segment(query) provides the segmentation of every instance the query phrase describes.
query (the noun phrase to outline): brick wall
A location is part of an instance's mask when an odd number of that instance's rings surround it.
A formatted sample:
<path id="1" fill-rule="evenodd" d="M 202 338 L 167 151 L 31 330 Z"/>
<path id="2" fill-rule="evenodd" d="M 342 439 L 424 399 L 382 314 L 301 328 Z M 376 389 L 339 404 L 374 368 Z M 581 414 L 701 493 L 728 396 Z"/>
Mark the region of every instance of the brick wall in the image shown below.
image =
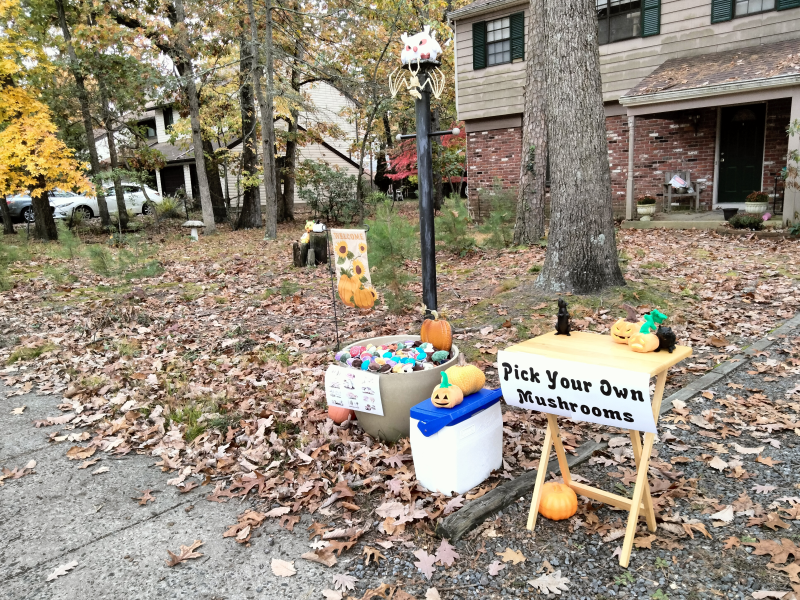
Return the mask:
<path id="1" fill-rule="evenodd" d="M 713 200 L 714 170 L 717 116 L 717 108 L 710 108 L 671 112 L 651 116 L 637 117 L 635 127 L 634 198 L 650 194 L 658 199 L 659 210 L 663 210 L 664 185 L 668 171 L 691 171 L 691 182 L 701 186 L 700 206 L 710 210 Z M 495 178 L 500 178 L 504 188 L 514 188 L 518 184 L 521 150 L 521 128 L 468 132 L 467 145 L 469 184 L 470 193 L 475 194 L 478 188 L 491 188 Z M 615 215 L 623 215 L 625 210 L 628 170 L 629 133 L 627 116 L 613 116 L 606 119 L 608 155 L 611 172 L 613 207 Z M 791 103 L 789 99 L 772 101 L 768 103 L 764 163 L 764 189 L 771 193 L 775 174 L 786 164 L 788 143 L 787 130 Z"/>
<path id="2" fill-rule="evenodd" d="M 786 165 L 788 148 L 788 136 L 786 131 L 790 121 L 791 99 L 781 99 L 768 102 L 767 106 L 765 140 L 764 167 L 762 190 L 772 193 L 775 182 L 775 176 Z"/>

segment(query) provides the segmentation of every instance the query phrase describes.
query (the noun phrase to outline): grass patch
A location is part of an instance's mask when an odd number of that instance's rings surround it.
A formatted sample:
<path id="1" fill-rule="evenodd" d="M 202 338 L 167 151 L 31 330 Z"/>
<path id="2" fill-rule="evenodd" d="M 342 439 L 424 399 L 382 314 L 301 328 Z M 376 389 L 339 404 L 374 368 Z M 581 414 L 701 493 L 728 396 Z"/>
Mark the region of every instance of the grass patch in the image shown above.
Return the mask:
<path id="1" fill-rule="evenodd" d="M 534 264 L 528 270 L 529 273 L 537 273 L 541 272 L 542 269 L 542 265 Z"/>
<path id="2" fill-rule="evenodd" d="M 54 350 L 58 347 L 50 342 L 38 346 L 28 347 L 24 347 L 14 350 L 5 363 L 9 365 L 13 364 L 19 361 L 27 361 L 39 358 L 42 354 Z"/>
<path id="3" fill-rule="evenodd" d="M 257 358 L 260 362 L 265 364 L 272 361 L 275 361 L 286 367 L 290 366 L 295 362 L 296 358 L 283 344 L 272 346 L 270 346 L 258 353 Z"/>
<path id="4" fill-rule="evenodd" d="M 645 269 L 659 269 L 664 268 L 667 266 L 665 263 L 658 261 L 653 261 L 645 263 L 640 265 L 640 268 Z"/>

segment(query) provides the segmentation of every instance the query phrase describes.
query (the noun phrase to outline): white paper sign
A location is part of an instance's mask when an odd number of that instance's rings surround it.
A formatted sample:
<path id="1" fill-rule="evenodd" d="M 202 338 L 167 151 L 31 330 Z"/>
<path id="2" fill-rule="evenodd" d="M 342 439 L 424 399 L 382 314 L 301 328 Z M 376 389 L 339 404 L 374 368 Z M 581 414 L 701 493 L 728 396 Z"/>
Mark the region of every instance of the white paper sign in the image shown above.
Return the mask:
<path id="1" fill-rule="evenodd" d="M 584 421 L 647 432 L 656 432 L 649 391 L 649 374 L 621 369 L 551 358 L 523 352 L 500 351 L 497 355 L 501 387 L 506 403 L 522 408 L 571 418 L 580 421 Z"/>
<path id="2" fill-rule="evenodd" d="M 383 413 L 378 374 L 351 368 L 331 364 L 326 371 L 325 386 L 328 405 L 348 408 L 354 410 L 383 416 Z"/>

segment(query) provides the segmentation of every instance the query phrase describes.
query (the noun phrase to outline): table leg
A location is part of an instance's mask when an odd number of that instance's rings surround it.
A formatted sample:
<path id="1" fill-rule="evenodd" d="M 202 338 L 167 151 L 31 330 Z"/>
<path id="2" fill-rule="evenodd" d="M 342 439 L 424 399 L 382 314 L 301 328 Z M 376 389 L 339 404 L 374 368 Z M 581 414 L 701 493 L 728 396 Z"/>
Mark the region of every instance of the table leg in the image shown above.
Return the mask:
<path id="1" fill-rule="evenodd" d="M 553 441 L 553 432 L 549 420 L 542 449 L 542 453 L 539 464 L 527 525 L 527 529 L 531 531 L 534 529 L 535 525 L 544 482 L 547 472 L 550 451 Z"/>
<path id="2" fill-rule="evenodd" d="M 643 494 L 643 500 L 646 518 L 649 531 L 656 532 L 656 523 L 652 500 L 649 488 L 649 483 L 646 479 L 646 485 Z M 640 433 L 635 430 L 629 430 L 632 443 L 633 452 L 636 466 L 638 471 L 640 466 L 642 451 Z"/>
<path id="3" fill-rule="evenodd" d="M 560 470 L 565 484 L 569 486 L 571 482 L 571 478 L 567 459 L 560 436 L 560 432 L 555 415 L 549 414 L 547 415 L 549 427 L 553 430 L 552 438 L 558 461 Z"/>
<path id="4" fill-rule="evenodd" d="M 644 446 L 642 450 L 642 455 L 637 475 L 636 484 L 634 489 L 631 508 L 619 562 L 622 567 L 627 568 L 629 561 L 638 522 L 639 511 L 643 496 L 644 490 L 647 485 L 647 474 L 649 467 L 650 455 L 652 451 L 655 437 L 655 434 L 647 432 L 644 437 Z"/>

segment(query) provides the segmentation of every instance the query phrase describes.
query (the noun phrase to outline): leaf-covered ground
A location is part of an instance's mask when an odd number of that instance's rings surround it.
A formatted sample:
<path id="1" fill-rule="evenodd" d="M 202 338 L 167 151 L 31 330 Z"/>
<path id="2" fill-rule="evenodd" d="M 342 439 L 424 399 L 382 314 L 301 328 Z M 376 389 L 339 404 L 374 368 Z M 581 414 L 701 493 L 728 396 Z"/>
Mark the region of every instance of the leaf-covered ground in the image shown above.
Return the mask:
<path id="1" fill-rule="evenodd" d="M 129 255 L 146 257 L 148 244 L 163 272 L 153 277 L 125 279 L 118 261 L 105 270 L 120 275 L 97 276 L 82 244 L 66 255 L 31 243 L 24 260 L 11 264 L 7 278 L 14 287 L 0 295 L 0 358 L 4 382 L 22 392 L 34 388 L 54 395 L 53 417 L 35 424 L 85 464 L 95 452 L 150 454 L 166 474 L 167 483 L 220 503 L 246 496 L 253 504 L 236 525 L 220 524 L 220 532 L 245 545 L 264 519 L 275 519 L 291 531 L 302 514 L 313 516 L 319 535 L 308 559 L 331 564 L 344 554 L 359 553 L 369 565 L 391 544 L 418 547 L 417 568 L 424 572 L 442 564 L 431 536 L 435 521 L 505 480 L 537 466 L 543 419 L 505 406 L 504 468 L 465 497 L 447 498 L 417 486 L 408 443 L 385 446 L 368 437 L 352 422 L 340 427 L 327 420 L 323 376 L 336 344 L 329 271 L 291 267 L 291 241 L 299 237 L 299 227 L 281 229 L 279 242 L 264 242 L 260 231 L 224 232 L 193 245 L 176 226 L 168 226 L 129 247 Z M 717 365 L 795 314 L 800 304 L 800 242 L 723 236 L 701 231 L 626 231 L 619 232 L 618 243 L 628 285 L 600 296 L 568 298 L 575 328 L 604 332 L 623 314 L 619 304 L 627 301 L 643 311 L 656 307 L 668 314 L 679 343 L 692 346 L 696 355 L 670 373 L 667 393 Z M 539 293 L 532 284 L 544 258 L 544 247 L 501 251 L 480 249 L 463 257 L 438 252 L 439 303 L 456 327 L 456 344 L 496 382 L 493 360 L 497 350 L 553 328 L 557 298 Z M 364 313 L 337 304 L 339 342 L 419 331 L 420 313 L 391 314 L 383 308 Z M 608 430 L 583 423 L 563 428 L 567 451 L 596 436 L 610 437 Z M 737 403 L 718 401 L 710 415 L 689 409 L 678 429 L 694 416 L 715 424 L 736 416 Z M 592 521 L 593 510 L 583 508 L 584 528 L 595 536 L 608 537 L 607 520 Z M 680 463 L 663 463 L 664 481 L 680 481 Z M 626 486 L 625 461 L 615 454 L 606 466 L 618 469 L 620 485 Z M 0 473 L 0 483 L 25 475 L 24 471 Z M 687 493 L 704 479 L 675 487 Z M 418 275 L 419 262 L 408 261 L 404 267 Z M 560 585 L 555 575 L 540 586 Z M 714 456 L 736 470 L 719 450 Z M 96 246 L 109 240 L 86 238 Z M 685 530 L 683 517 L 671 521 Z"/>

